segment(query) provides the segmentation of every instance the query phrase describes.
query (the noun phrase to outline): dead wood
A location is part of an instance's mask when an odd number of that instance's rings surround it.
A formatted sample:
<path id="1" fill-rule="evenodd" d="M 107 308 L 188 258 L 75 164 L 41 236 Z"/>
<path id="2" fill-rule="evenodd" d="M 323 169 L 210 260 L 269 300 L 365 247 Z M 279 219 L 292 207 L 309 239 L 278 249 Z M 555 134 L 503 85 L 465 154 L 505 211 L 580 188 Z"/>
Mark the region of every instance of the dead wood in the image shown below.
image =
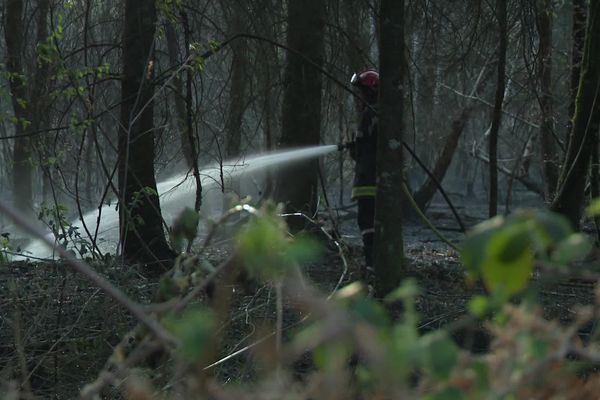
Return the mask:
<path id="1" fill-rule="evenodd" d="M 518 181 L 525 187 L 529 190 L 543 197 L 544 195 L 544 190 L 539 183 L 536 182 L 527 176 L 513 176 Z M 470 154 L 477 159 L 486 163 L 489 163 L 489 159 L 485 155 L 474 152 Z M 500 165 L 497 166 L 498 171 L 506 175 L 510 176 L 512 175 L 512 171 L 505 167 Z"/>
<path id="2" fill-rule="evenodd" d="M 438 186 L 434 180 L 434 177 L 439 183 L 443 180 L 450 164 L 467 121 L 470 113 L 470 108 L 464 108 L 460 114 L 452 123 L 452 129 L 450 133 L 447 137 L 443 148 L 437 159 L 435 166 L 432 172 L 433 177 L 429 176 L 419 189 L 415 192 L 414 199 L 419 208 L 424 211 L 431 201 L 438 189 Z"/>

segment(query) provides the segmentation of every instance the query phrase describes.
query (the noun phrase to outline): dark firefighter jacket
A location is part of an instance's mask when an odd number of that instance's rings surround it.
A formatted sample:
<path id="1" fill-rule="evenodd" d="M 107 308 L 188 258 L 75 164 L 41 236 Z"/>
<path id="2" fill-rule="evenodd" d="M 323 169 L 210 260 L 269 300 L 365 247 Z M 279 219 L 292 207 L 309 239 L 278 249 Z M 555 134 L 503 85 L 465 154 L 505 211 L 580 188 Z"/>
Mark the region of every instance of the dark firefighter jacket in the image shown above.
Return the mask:
<path id="1" fill-rule="evenodd" d="M 350 149 L 350 155 L 355 161 L 355 177 L 352 192 L 352 199 L 363 197 L 375 197 L 376 187 L 376 161 L 377 117 L 376 112 L 367 106 L 362 113 L 355 139 Z"/>

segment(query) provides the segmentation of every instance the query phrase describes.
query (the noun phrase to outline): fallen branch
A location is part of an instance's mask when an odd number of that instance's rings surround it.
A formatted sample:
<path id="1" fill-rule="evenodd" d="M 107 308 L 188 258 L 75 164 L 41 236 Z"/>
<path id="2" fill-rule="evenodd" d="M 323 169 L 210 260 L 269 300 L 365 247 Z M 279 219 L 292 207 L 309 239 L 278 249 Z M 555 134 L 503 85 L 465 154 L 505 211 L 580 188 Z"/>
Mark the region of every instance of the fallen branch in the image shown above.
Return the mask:
<path id="1" fill-rule="evenodd" d="M 441 86 L 451 91 L 460 96 L 469 100 L 473 100 L 481 103 L 491 108 L 495 107 L 493 104 L 477 96 L 470 94 L 466 94 L 459 91 L 445 84 L 440 83 L 440 87 Z M 541 128 L 538 125 L 519 116 L 504 110 L 501 113 L 523 123 L 533 128 L 537 129 Z"/>
<path id="2" fill-rule="evenodd" d="M 459 116 L 454 119 L 451 131 L 447 137 L 443 148 L 439 155 L 431 175 L 427 179 L 415 193 L 413 197 L 420 210 L 425 211 L 438 189 L 439 184 L 436 184 L 433 179 L 435 179 L 440 183 L 442 182 L 448 169 L 469 116 L 470 112 L 470 108 L 466 108 L 461 111 Z M 465 230 L 462 224 L 461 229 Z"/>
<path id="3" fill-rule="evenodd" d="M 524 186 L 531 191 L 543 197 L 544 195 L 544 191 L 542 187 L 536 182 L 529 178 L 525 176 L 516 176 L 513 178 L 518 181 Z M 489 163 L 489 159 L 485 155 L 474 152 L 469 153 L 477 159 L 486 163 Z M 498 171 L 508 176 L 512 176 L 512 171 L 505 167 L 498 165 L 497 167 Z"/>

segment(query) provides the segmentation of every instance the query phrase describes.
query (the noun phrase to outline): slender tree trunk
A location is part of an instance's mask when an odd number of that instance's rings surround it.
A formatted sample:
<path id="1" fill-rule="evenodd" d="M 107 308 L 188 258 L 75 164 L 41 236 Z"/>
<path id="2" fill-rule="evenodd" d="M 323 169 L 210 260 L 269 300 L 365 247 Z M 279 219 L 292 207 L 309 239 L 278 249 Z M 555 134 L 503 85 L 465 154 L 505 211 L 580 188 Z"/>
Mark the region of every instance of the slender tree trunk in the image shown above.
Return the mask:
<path id="1" fill-rule="evenodd" d="M 230 80 L 229 103 L 227 116 L 225 122 L 226 145 L 225 152 L 227 158 L 232 158 L 240 155 L 242 134 L 242 128 L 243 116 L 246 109 L 247 99 L 246 93 L 248 80 L 246 73 L 249 68 L 247 47 L 248 43 L 243 39 L 238 39 L 232 43 L 230 47 L 232 52 L 230 74 Z M 246 30 L 244 21 L 247 16 L 244 12 L 244 3 L 239 0 L 231 4 L 232 10 L 230 18 L 230 31 L 229 36 L 242 33 Z"/>
<path id="2" fill-rule="evenodd" d="M 573 120 L 573 126 L 570 136 L 565 161 L 561 170 L 557 195 L 552 204 L 552 210 L 562 213 L 570 220 L 574 227 L 578 227 L 581 219 L 585 185 L 589 171 L 590 160 L 600 123 L 600 0 L 591 0 L 585 39 L 585 43 L 581 67 L 580 78 Z"/>
<path id="3" fill-rule="evenodd" d="M 23 65 L 24 31 L 23 14 L 23 0 L 6 0 L 5 17 L 6 65 L 7 71 L 13 76 L 9 81 L 11 93 L 11 98 L 16 119 L 15 128 L 15 137 L 13 151 L 13 198 L 16 208 L 25 211 L 31 211 L 33 203 L 32 184 L 33 169 L 31 161 L 32 148 L 31 141 L 26 128 L 29 123 L 27 109 L 28 96 L 25 81 Z"/>
<path id="4" fill-rule="evenodd" d="M 592 161 L 590 178 L 591 182 L 591 193 L 592 199 L 600 198 L 600 168 L 599 139 L 598 135 L 595 135 L 592 152 Z M 600 240 L 600 216 L 594 216 L 594 222 L 596 230 L 597 239 Z"/>
<path id="5" fill-rule="evenodd" d="M 378 138 L 377 147 L 377 182 L 374 251 L 375 259 L 376 291 L 381 297 L 396 288 L 403 276 L 404 260 L 402 209 L 403 187 L 405 187 L 403 150 L 402 145 L 404 129 L 403 124 L 403 85 L 405 78 L 404 43 L 404 0 L 381 0 L 379 12 L 380 20 L 380 39 L 379 43 L 380 77 Z"/>
<path id="6" fill-rule="evenodd" d="M 29 127 L 29 132 L 35 132 L 48 125 L 49 118 L 47 110 L 50 101 L 47 95 L 47 81 L 49 73 L 50 65 L 45 61 L 38 59 L 36 62 L 36 66 L 33 78 L 33 84 L 30 90 L 30 101 L 29 112 L 31 124 Z M 48 165 L 47 160 L 54 155 L 50 153 L 52 148 L 50 137 L 46 136 L 31 139 L 32 150 L 37 149 L 36 153 L 39 159 L 39 164 L 42 170 L 43 201 L 61 202 L 62 193 L 52 190 L 54 165 Z M 49 0 L 39 0 L 36 12 L 37 20 L 37 27 L 36 44 L 47 47 L 48 31 Z M 51 198 L 47 195 L 52 194 Z"/>
<path id="7" fill-rule="evenodd" d="M 502 115 L 502 109 L 506 82 L 505 81 L 506 60 L 507 38 L 507 0 L 496 0 L 496 12 L 498 21 L 500 38 L 499 40 L 496 93 L 489 139 L 489 170 L 490 184 L 489 207 L 489 217 L 497 215 L 498 193 L 498 175 L 497 166 L 498 138 Z"/>
<path id="8" fill-rule="evenodd" d="M 121 124 L 119 135 L 119 178 L 121 246 L 124 257 L 129 261 L 155 262 L 172 258 L 173 255 L 166 242 L 160 209 L 154 172 L 154 132 L 152 95 L 153 55 L 153 47 L 156 19 L 156 9 L 154 0 L 126 0 L 123 42 L 123 62 Z"/>
<path id="9" fill-rule="evenodd" d="M 288 52 L 285 73 L 285 88 L 282 111 L 282 135 L 279 148 L 319 145 L 320 141 L 322 78 L 319 69 L 323 64 L 324 44 L 324 26 L 326 15 L 325 1 L 321 0 L 295 0 L 288 3 L 288 22 L 287 45 L 292 51 Z M 282 169 L 276 179 L 275 197 L 277 201 L 286 202 L 288 210 L 312 213 L 316 207 L 318 184 L 318 160 L 313 160 Z"/>
<path id="10" fill-rule="evenodd" d="M 552 97 L 552 17 L 553 10 L 552 0 L 539 0 L 537 3 L 536 18 L 539 41 L 539 68 L 538 72 L 539 94 L 538 98 L 541 111 L 540 138 L 542 157 L 542 167 L 544 175 L 545 185 L 545 195 L 546 201 L 550 202 L 554 196 L 558 179 L 558 156 L 555 143 L 554 132 Z"/>
<path id="11" fill-rule="evenodd" d="M 185 130 L 187 138 L 187 143 L 189 147 L 189 160 L 194 178 L 196 187 L 194 206 L 195 211 L 199 211 L 201 207 L 203 198 L 203 190 L 198 162 L 199 140 L 194 128 L 193 118 L 194 110 L 194 102 L 192 86 L 194 74 L 194 69 L 188 68 L 186 72 L 185 103 Z M 184 32 L 185 57 L 187 61 L 191 56 L 190 51 L 192 32 L 187 13 L 183 9 L 180 14 Z"/>
<path id="12" fill-rule="evenodd" d="M 573 14 L 572 37 L 571 68 L 571 99 L 569 107 L 569 116 L 573 119 L 575 108 L 576 98 L 579 86 L 581 66 L 583 56 L 586 28 L 586 7 L 585 0 L 572 0 Z M 568 126 L 569 134 L 572 128 L 572 120 L 570 118 Z"/>
<path id="13" fill-rule="evenodd" d="M 189 144 L 189 135 L 186 122 L 186 109 L 185 94 L 183 84 L 183 73 L 173 79 L 174 92 L 173 96 L 175 116 L 181 145 L 181 149 L 188 168 L 192 168 L 193 162 L 192 150 Z M 170 64 L 171 68 L 176 68 L 181 61 L 180 53 L 177 38 L 177 33 L 171 21 L 165 22 L 165 34 Z"/>
<path id="14" fill-rule="evenodd" d="M 368 15 L 364 2 L 360 0 L 346 0 L 341 8 L 347 43 L 345 47 L 345 54 L 348 67 L 351 73 L 358 72 L 365 69 L 368 53 L 369 45 L 364 28 L 365 20 Z"/>
<path id="15" fill-rule="evenodd" d="M 269 151 L 274 149 L 277 141 L 274 133 L 278 131 L 279 117 L 277 109 L 279 103 L 280 91 L 276 89 L 280 86 L 275 84 L 278 70 L 280 70 L 280 61 L 278 52 L 276 48 L 270 44 L 262 42 L 257 44 L 256 49 L 260 62 L 257 69 L 257 87 L 261 95 L 260 108 L 262 114 L 261 123 L 264 140 L 264 148 Z M 270 0 L 260 0 L 256 2 L 256 9 L 259 10 L 257 27 L 259 34 L 266 38 L 273 40 L 277 40 L 278 33 L 274 21 L 275 16 L 281 14 L 283 5 L 281 2 L 273 2 Z M 265 173 L 265 180 L 264 187 L 260 194 L 264 198 L 269 198 L 273 196 L 274 186 L 273 174 L 269 169 Z"/>

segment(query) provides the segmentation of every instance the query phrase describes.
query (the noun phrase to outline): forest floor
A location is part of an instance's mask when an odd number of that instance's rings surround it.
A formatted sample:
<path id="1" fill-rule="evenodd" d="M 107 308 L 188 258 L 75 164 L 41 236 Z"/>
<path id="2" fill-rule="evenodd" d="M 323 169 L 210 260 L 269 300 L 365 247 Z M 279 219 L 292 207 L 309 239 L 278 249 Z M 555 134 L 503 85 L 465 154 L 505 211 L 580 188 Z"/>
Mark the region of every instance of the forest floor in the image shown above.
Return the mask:
<path id="1" fill-rule="evenodd" d="M 9 382 L 29 382 L 32 391 L 42 398 L 71 399 L 87 383 L 93 380 L 102 369 L 113 348 L 135 324 L 135 320 L 121 307 L 86 280 L 60 263 L 51 264 L 19 262 L 0 265 L 0 389 Z M 406 275 L 416 279 L 421 290 L 416 305 L 421 317 L 420 328 L 425 331 L 441 328 L 465 315 L 468 301 L 475 294 L 483 292 L 481 288 L 466 285 L 459 255 L 419 222 L 410 222 L 405 228 Z M 251 291 L 238 291 L 228 326 L 221 328 L 228 334 L 220 353 L 223 358 L 255 342 L 257 327 L 265 321 L 273 321 L 276 314 L 274 289 L 264 286 Z M 351 211 L 340 215 L 339 229 L 345 246 L 347 264 L 343 262 L 335 248 L 327 249 L 321 259 L 306 266 L 305 271 L 309 279 L 326 294 L 357 279 L 363 251 Z M 594 298 L 594 285 L 555 285 L 539 291 L 546 317 L 567 322 L 572 320 L 577 304 L 590 304 Z M 112 263 L 96 264 L 92 266 L 141 304 L 150 303 L 157 293 L 158 283 L 155 278 L 148 278 L 140 267 L 125 267 Z M 215 374 L 226 383 L 251 379 L 254 369 L 251 352 L 243 352 L 214 367 Z M 459 243 L 463 236 L 449 211 L 441 205 L 435 205 L 427 213 L 437 227 L 453 241 Z M 474 351 L 485 351 L 488 341 L 484 330 L 479 328 L 468 332 L 458 332 L 455 337 L 458 342 Z M 231 240 L 223 240 L 208 249 L 206 257 L 214 266 L 223 262 L 231 252 Z M 482 219 L 482 211 L 470 207 L 458 210 L 470 227 Z M 290 332 L 294 329 L 297 319 L 290 317 L 284 325 Z M 161 375 L 160 367 L 155 373 Z"/>

